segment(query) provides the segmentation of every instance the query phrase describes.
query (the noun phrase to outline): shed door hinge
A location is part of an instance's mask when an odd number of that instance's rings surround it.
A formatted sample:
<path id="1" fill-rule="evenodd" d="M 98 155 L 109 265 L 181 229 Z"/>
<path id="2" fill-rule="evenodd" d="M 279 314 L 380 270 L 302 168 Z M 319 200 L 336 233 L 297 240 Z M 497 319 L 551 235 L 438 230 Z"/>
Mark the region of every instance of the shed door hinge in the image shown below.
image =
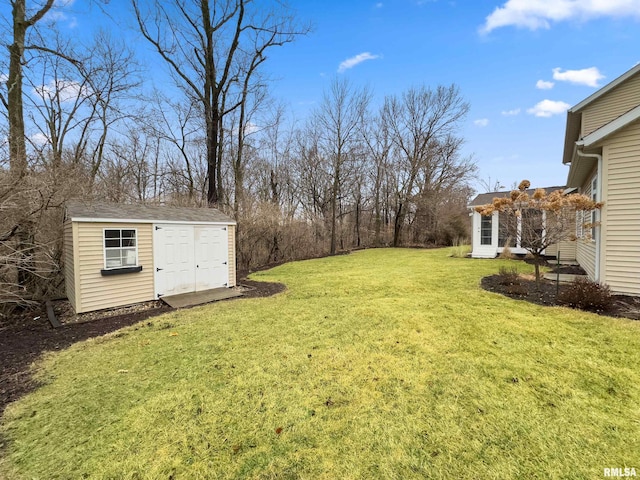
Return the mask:
<path id="1" fill-rule="evenodd" d="M 157 294 L 158 299 L 159 298 L 165 294 Z"/>
<path id="2" fill-rule="evenodd" d="M 162 227 L 156 226 L 155 225 L 155 230 L 159 230 L 163 228 Z"/>
<path id="3" fill-rule="evenodd" d="M 157 267 L 156 268 L 156 272 L 162 271 L 164 269 Z"/>

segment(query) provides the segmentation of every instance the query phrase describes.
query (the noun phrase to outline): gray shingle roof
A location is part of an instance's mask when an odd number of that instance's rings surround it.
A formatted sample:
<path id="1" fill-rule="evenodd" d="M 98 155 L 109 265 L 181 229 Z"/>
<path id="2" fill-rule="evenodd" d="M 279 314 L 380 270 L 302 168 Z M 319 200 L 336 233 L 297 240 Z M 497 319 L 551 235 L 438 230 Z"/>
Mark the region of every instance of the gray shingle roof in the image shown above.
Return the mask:
<path id="1" fill-rule="evenodd" d="M 217 209 L 211 208 L 195 208 L 137 204 L 118 204 L 99 202 L 89 202 L 76 200 L 67 202 L 66 207 L 66 218 L 75 221 L 107 220 L 111 221 L 134 220 L 146 223 L 151 222 L 210 222 L 232 224 L 237 224 L 234 220 Z"/>
<path id="2" fill-rule="evenodd" d="M 511 190 L 507 191 L 501 191 L 485 193 L 477 195 L 471 202 L 468 206 L 473 207 L 488 204 L 492 202 L 494 198 L 506 197 L 510 195 Z M 550 187 L 544 187 L 543 189 L 548 193 L 558 190 L 564 190 L 567 188 L 564 186 L 554 186 Z M 536 189 L 529 189 L 525 192 L 532 196 Z"/>

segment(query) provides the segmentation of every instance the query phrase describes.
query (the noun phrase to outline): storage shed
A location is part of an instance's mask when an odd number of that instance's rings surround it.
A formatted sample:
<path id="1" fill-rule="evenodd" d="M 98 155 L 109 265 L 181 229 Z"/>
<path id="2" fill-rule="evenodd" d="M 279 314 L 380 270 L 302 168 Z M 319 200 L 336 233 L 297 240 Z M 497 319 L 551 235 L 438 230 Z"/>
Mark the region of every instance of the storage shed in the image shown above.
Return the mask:
<path id="1" fill-rule="evenodd" d="M 235 221 L 216 209 L 98 203 L 70 202 L 66 205 L 64 228 L 64 264 L 66 291 L 70 302 L 77 313 L 109 308 L 158 299 L 161 297 L 236 285 L 235 250 Z"/>

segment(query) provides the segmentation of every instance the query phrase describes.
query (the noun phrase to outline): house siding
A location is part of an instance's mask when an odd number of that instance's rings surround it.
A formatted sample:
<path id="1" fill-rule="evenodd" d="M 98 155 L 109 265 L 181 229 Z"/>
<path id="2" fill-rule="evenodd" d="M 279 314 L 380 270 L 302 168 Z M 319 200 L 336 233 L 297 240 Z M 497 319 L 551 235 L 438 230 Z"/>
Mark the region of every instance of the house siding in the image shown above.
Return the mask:
<path id="1" fill-rule="evenodd" d="M 591 104 L 584 108 L 582 115 L 582 129 L 581 136 L 587 135 L 632 109 L 640 104 L 640 74 L 638 74 L 619 85 L 596 100 Z"/>
<path id="2" fill-rule="evenodd" d="M 560 260 L 568 261 L 572 261 L 576 260 L 576 241 L 563 241 L 561 242 L 550 246 L 546 249 L 545 254 L 551 256 L 557 256 L 559 249 L 560 253 Z"/>
<path id="3" fill-rule="evenodd" d="M 596 273 L 596 243 L 593 239 L 581 238 L 576 241 L 576 259 L 582 268 L 584 269 L 591 279 L 595 279 Z M 595 170 L 587 177 L 587 181 L 580 190 L 584 194 L 591 197 L 591 182 L 596 174 Z"/>
<path id="4" fill-rule="evenodd" d="M 75 293 L 76 299 L 76 312 L 78 313 L 126 305 L 154 299 L 154 290 L 152 240 L 152 224 L 111 223 L 86 223 L 80 222 L 76 224 L 78 232 L 76 253 L 78 289 Z M 137 228 L 138 258 L 138 265 L 142 266 L 143 270 L 137 273 L 106 276 L 101 276 L 101 270 L 104 269 L 103 228 Z"/>
<path id="5" fill-rule="evenodd" d="M 640 122 L 635 122 L 610 138 L 604 150 L 604 180 L 603 198 L 605 205 L 602 214 L 604 242 L 602 269 L 602 280 L 615 292 L 636 295 L 640 295 L 640 190 L 638 186 L 640 182 Z"/>
<path id="6" fill-rule="evenodd" d="M 76 308 L 76 284 L 74 248 L 73 233 L 73 223 L 70 221 L 66 221 L 63 226 L 63 251 L 64 267 L 65 287 L 68 299 L 75 311 Z"/>
<path id="7" fill-rule="evenodd" d="M 233 225 L 229 225 L 228 228 L 228 273 L 229 277 L 228 282 L 228 286 L 232 287 L 236 285 L 236 263 L 235 240 L 235 233 L 236 227 Z"/>

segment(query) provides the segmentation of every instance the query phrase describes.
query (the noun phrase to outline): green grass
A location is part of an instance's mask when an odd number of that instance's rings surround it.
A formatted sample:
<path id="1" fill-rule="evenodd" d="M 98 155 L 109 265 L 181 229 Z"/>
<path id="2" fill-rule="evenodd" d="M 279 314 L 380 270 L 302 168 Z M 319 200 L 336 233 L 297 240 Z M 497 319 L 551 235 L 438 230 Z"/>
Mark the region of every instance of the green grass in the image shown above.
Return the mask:
<path id="1" fill-rule="evenodd" d="M 6 450 L 0 464 L 0 478 L 175 478 L 327 478 L 602 478 L 604 467 L 640 467 L 640 323 L 589 314 L 562 308 L 544 308 L 480 290 L 479 279 L 511 262 L 451 258 L 449 249 L 437 250 L 370 250 L 337 257 L 293 263 L 253 275 L 256 279 L 285 282 L 289 290 L 272 298 L 231 301 L 175 312 L 49 356 L 39 366 L 38 377 L 45 385 L 7 409 L 1 429 Z"/>

